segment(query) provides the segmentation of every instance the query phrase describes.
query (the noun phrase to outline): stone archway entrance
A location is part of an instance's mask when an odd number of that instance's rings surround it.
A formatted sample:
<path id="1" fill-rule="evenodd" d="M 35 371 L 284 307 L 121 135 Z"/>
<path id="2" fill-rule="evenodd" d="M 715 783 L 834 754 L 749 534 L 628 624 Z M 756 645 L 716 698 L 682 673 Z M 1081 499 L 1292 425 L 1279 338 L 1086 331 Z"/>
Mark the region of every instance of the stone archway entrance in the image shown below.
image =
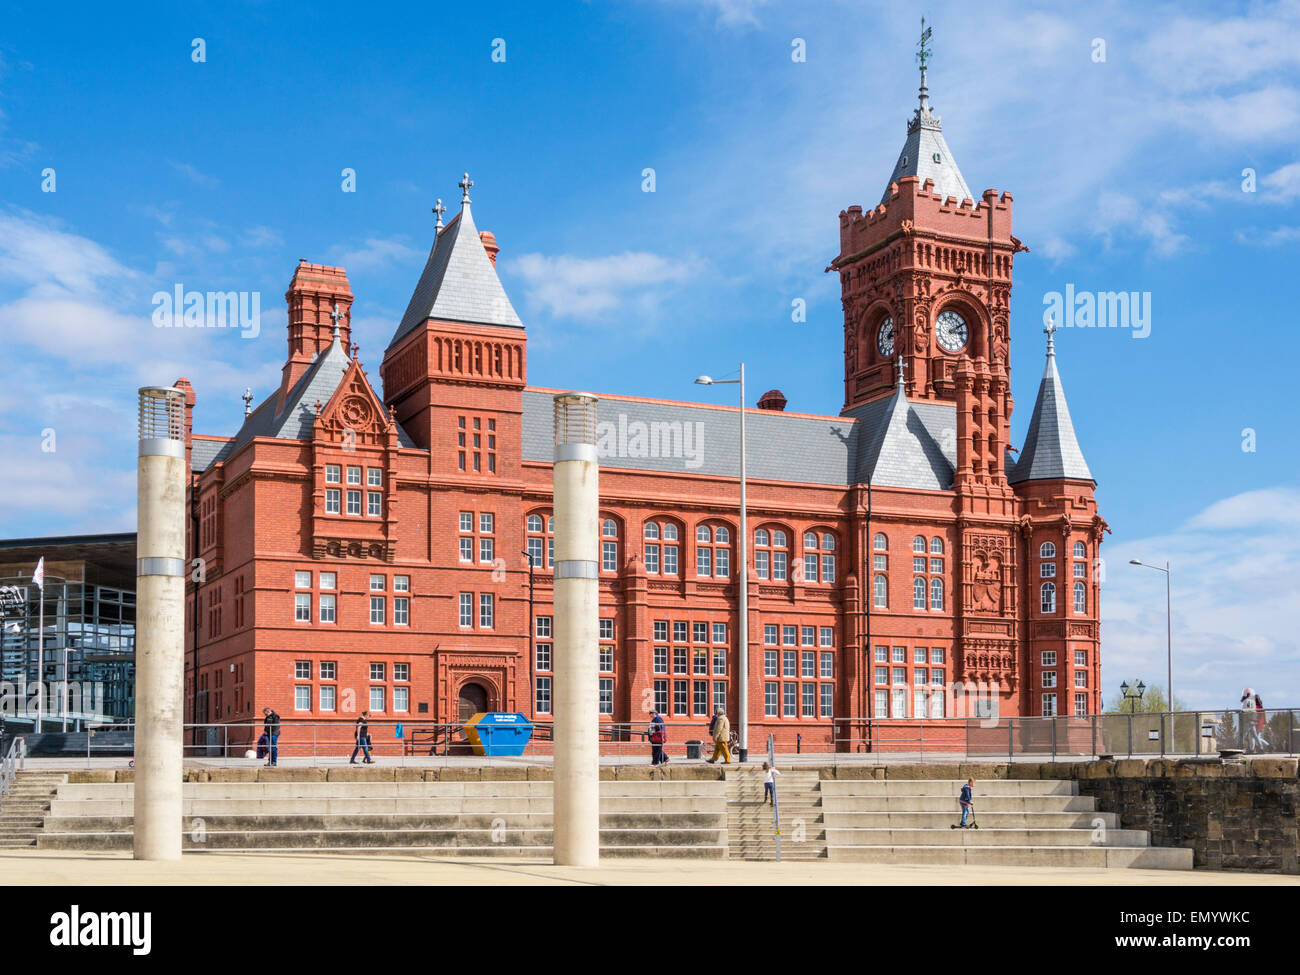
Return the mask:
<path id="1" fill-rule="evenodd" d="M 478 713 L 488 711 L 490 703 L 488 691 L 483 685 L 474 681 L 469 681 L 462 686 L 459 692 L 458 711 L 459 720 L 462 724 Z"/>

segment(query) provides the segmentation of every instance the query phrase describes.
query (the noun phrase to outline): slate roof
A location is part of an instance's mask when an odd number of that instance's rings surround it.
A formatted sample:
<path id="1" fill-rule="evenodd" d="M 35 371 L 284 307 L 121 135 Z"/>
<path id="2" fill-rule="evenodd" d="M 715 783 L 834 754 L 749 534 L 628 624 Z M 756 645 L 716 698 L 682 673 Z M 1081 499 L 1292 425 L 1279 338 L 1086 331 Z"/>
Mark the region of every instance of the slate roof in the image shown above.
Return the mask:
<path id="1" fill-rule="evenodd" d="M 947 490 L 952 487 L 956 458 L 956 424 L 955 407 L 924 403 L 910 404 L 901 381 L 890 399 L 877 401 L 855 411 L 872 434 L 865 439 L 856 476 L 858 482 L 868 482 L 877 487 L 897 487 L 927 490 Z"/>
<path id="2" fill-rule="evenodd" d="M 931 113 L 926 97 L 923 93 L 920 106 L 909 123 L 905 142 L 893 171 L 886 184 L 881 203 L 887 202 L 890 196 L 890 185 L 907 176 L 917 176 L 921 185 L 927 178 L 934 181 L 933 191 L 943 197 L 953 196 L 959 201 L 974 198 L 943 137 L 940 116 Z"/>
<path id="3" fill-rule="evenodd" d="M 1023 447 L 1017 462 L 1007 474 L 1011 484 L 1030 480 L 1059 479 L 1094 480 L 1077 440 L 1055 360 L 1053 344 L 1050 335 L 1045 367 Z"/>
<path id="4" fill-rule="evenodd" d="M 602 468 L 642 470 L 735 477 L 739 468 L 739 418 L 736 410 L 704 405 L 601 396 L 598 405 L 598 451 Z M 897 397 L 868 404 L 845 417 L 822 417 L 752 409 L 746 412 L 747 470 L 749 478 L 844 486 L 863 482 L 874 466 L 865 457 Z M 907 404 L 907 409 L 897 413 L 903 431 L 885 439 L 885 463 L 879 465 L 883 485 L 937 490 L 951 487 L 953 462 L 938 445 L 950 441 L 955 452 L 955 408 L 938 404 Z M 553 392 L 527 388 L 523 394 L 523 460 L 550 463 L 553 459 Z M 911 453 L 901 450 L 909 441 L 919 445 Z"/>
<path id="5" fill-rule="evenodd" d="M 328 404 L 352 363 L 337 337 L 329 348 L 318 355 L 286 396 L 284 408 L 277 413 L 275 409 L 279 391 L 274 392 L 248 416 L 232 440 L 223 443 L 203 440 L 193 440 L 191 451 L 191 470 L 198 472 L 205 470 L 217 461 L 225 461 L 255 437 L 272 437 L 282 439 L 311 440 L 315 414 L 315 403 Z M 414 442 L 398 424 L 399 443 L 404 447 L 415 447 Z"/>
<path id="6" fill-rule="evenodd" d="M 390 348 L 427 319 L 495 325 L 523 328 L 523 324 L 509 300 L 483 245 L 473 220 L 469 203 L 465 202 L 459 215 L 438 234 L 404 315 L 390 343 Z"/>

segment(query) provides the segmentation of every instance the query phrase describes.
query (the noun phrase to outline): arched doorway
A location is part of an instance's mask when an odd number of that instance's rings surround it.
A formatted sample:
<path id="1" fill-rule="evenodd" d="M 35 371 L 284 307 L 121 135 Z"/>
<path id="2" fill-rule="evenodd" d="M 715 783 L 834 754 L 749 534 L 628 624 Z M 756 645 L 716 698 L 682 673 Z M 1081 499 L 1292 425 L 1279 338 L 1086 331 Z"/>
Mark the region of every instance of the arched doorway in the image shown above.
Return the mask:
<path id="1" fill-rule="evenodd" d="M 488 692 L 484 686 L 471 680 L 462 686 L 459 693 L 459 719 L 462 724 L 477 714 L 489 710 L 489 703 Z"/>

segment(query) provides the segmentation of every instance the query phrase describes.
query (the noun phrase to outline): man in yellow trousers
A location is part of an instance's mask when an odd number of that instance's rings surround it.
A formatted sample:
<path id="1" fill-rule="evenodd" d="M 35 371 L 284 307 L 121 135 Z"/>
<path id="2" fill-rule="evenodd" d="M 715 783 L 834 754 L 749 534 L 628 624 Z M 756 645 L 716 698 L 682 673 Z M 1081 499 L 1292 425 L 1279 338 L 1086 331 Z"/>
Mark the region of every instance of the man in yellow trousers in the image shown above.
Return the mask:
<path id="1" fill-rule="evenodd" d="M 720 756 L 725 764 L 730 764 L 729 740 L 730 736 L 730 724 L 721 706 L 716 706 L 714 716 L 710 724 L 710 731 L 714 744 L 713 757 L 706 761 L 712 765 Z"/>

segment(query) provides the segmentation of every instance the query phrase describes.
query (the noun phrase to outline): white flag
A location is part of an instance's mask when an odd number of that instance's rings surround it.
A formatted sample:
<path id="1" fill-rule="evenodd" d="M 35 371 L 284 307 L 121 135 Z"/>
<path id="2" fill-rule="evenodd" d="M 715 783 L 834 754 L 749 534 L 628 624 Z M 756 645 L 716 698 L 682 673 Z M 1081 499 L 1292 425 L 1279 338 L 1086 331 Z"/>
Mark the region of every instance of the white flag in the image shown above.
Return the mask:
<path id="1" fill-rule="evenodd" d="M 43 586 L 45 570 L 44 569 L 44 558 L 41 557 L 33 574 L 33 581 L 40 589 L 43 594 Z"/>

